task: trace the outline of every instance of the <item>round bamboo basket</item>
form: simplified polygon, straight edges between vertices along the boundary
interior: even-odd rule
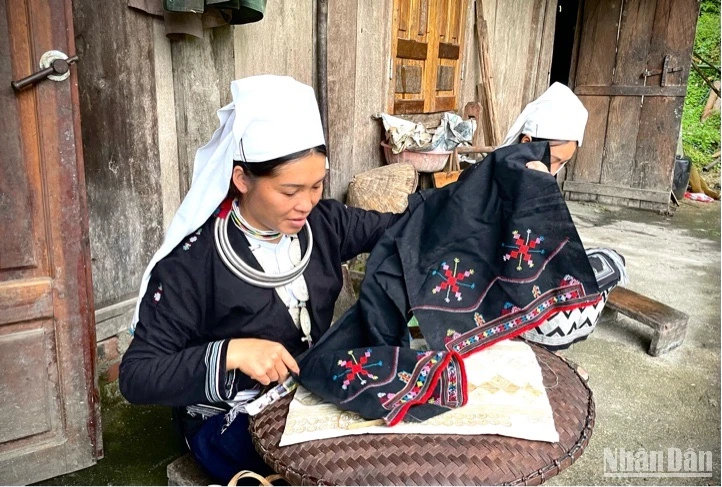
[[[364,209],[385,212],[401,213],[408,207],[408,196],[416,190],[418,183],[418,174],[411,164],[400,163],[376,168],[356,175],[348,185],[347,205]]]

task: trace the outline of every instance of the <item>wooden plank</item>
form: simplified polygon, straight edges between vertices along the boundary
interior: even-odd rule
[[[585,133],[583,146],[579,148],[575,164],[571,173],[571,180],[598,183],[601,177],[601,164],[605,140],[610,99],[609,97],[594,97],[580,96],[580,100],[588,111],[589,115]]]
[[[583,86],[577,86],[573,91],[579,96],[618,96],[639,97],[643,96],[648,97],[684,97],[686,94],[686,86],[669,86],[665,87],[657,86],[612,85],[585,85]]]
[[[420,66],[411,66],[397,65],[395,76],[395,92],[398,94],[419,94],[422,90],[422,70]]]
[[[356,29],[356,54],[355,101],[355,108],[349,116],[354,117],[354,150],[352,163],[344,161],[349,167],[350,174],[356,174],[383,165],[383,156],[380,145],[383,135],[383,125],[378,121],[372,120],[371,116],[385,109],[386,94],[393,90],[388,76],[389,54],[392,50],[392,0],[380,0],[372,2],[358,1],[358,7]]]
[[[581,87],[592,85],[596,86],[601,85],[606,86],[611,84],[614,70],[618,25],[622,2],[608,2],[604,0],[589,0],[584,2],[581,34],[578,60],[577,64],[575,85],[581,100],[589,112],[589,117],[585,133],[584,145],[579,149],[575,163],[571,171],[567,171],[567,179],[575,181],[599,183],[600,179],[610,102],[609,96],[594,93],[590,96],[584,95]]]
[[[478,99],[482,104],[484,117],[482,121],[483,130],[485,135],[485,143],[488,145],[496,145],[501,142],[501,131],[500,124],[497,114],[498,105],[497,105],[493,63],[489,50],[490,40],[487,25],[484,16],[484,11],[481,4],[477,4],[475,23],[476,37],[479,48],[478,55],[481,81],[477,87]]]
[[[631,187],[632,177],[633,162],[636,150],[637,136],[639,125],[640,99],[627,97],[612,97],[610,101],[606,133],[605,146],[601,163],[600,183],[620,186]]]
[[[438,9],[437,14],[437,22],[438,29],[437,33],[439,39],[448,42],[450,37],[449,32],[449,23],[450,7],[449,2],[455,0],[437,0]]]
[[[668,191],[646,190],[635,188],[617,186],[613,186],[608,184],[597,184],[585,182],[573,181],[564,181],[563,190],[573,192],[584,193],[630,199],[651,201],[661,203],[665,203],[669,201],[670,196]]]
[[[524,52],[525,59],[523,61],[525,76],[523,76],[523,86],[520,99],[520,105],[519,112],[530,102],[534,100],[534,96],[536,91],[536,85],[538,74],[540,47],[543,41],[544,13],[546,5],[546,0],[534,0],[532,9],[527,32],[528,43],[527,48]]]
[[[490,40],[486,43],[491,66],[494,86],[493,93],[495,104],[496,129],[495,141],[486,141],[492,145],[498,144],[528,100],[530,84],[528,80],[530,76],[528,65],[530,57],[536,59],[539,44],[535,44],[530,52],[529,47],[532,42],[530,31],[535,11],[538,11],[538,0],[520,2],[508,2],[497,1],[493,8],[495,21],[489,20],[486,37]],[[488,2],[483,2],[483,7],[482,14],[488,10],[486,6]]]
[[[430,28],[427,37],[427,41],[429,45],[428,57],[424,69],[424,74],[423,91],[424,107],[422,111],[425,113],[437,111],[434,106],[436,91],[435,80],[435,76],[439,62],[438,55],[439,44],[442,38],[442,33],[440,25],[443,8],[437,0],[435,4],[431,4],[429,23]]]
[[[641,107],[641,99],[627,94],[626,89],[631,87],[637,90],[644,89],[644,80],[640,75],[646,67],[648,53],[656,4],[656,0],[628,0],[624,4],[620,29],[617,58],[612,89],[619,89],[626,95],[612,97],[610,103],[604,153],[602,163],[600,183],[631,187]]]
[[[585,2],[579,2],[577,10],[577,19],[576,19],[571,60],[570,71],[568,81],[568,86],[573,89],[576,85],[576,74],[579,58],[581,32],[583,25],[584,13],[584,8]]]
[[[428,56],[428,43],[402,39],[398,39],[397,44],[396,57],[399,58],[405,59],[426,60]]]
[[[0,104],[3,108],[3,115],[0,119],[0,147],[2,147],[3,159],[0,165],[0,232],[7,237],[0,239],[0,270],[35,265],[35,257],[33,219],[31,204],[32,196],[28,180],[28,174],[21,144],[21,127],[18,115],[18,103],[17,96],[7,81],[0,89]],[[9,39],[8,20],[5,3],[0,1],[0,39]],[[14,76],[10,62],[2,62],[0,66],[0,79],[7,80],[20,79]],[[0,42],[0,58],[4,60],[12,59],[9,42]],[[33,74],[29,71],[21,74],[24,76]]]
[[[398,24],[398,31],[406,33],[410,22],[410,6],[411,0],[396,0],[398,3],[398,17],[399,15]]]
[[[0,283],[0,325],[27,320],[35,320],[43,318],[51,318],[53,314],[52,289],[52,279],[47,277],[19,281],[15,280]]]
[[[452,66],[438,66],[436,84],[436,91],[452,91],[454,88],[454,80],[455,68]],[[438,104],[438,97],[437,102]]]
[[[668,191],[671,190],[677,139],[680,127],[684,100],[681,95],[675,98],[667,97],[645,98],[640,115],[640,124],[633,170],[634,179],[632,183],[633,187]],[[683,72],[668,74],[668,83],[685,87],[688,76],[699,4],[696,0],[658,0],[649,52],[649,70],[662,65],[665,55],[670,55],[671,66],[684,66]]]
[[[606,0],[586,0],[584,4],[579,56],[576,74],[575,86],[598,85],[610,85],[613,79],[613,74],[615,63],[618,27],[622,2],[610,2]]]
[[[13,258],[7,258],[12,270],[0,270],[0,277],[4,279],[26,279],[46,275],[49,271],[48,249],[49,243],[44,232],[46,223],[43,203],[40,144],[37,138],[39,124],[37,102],[34,89],[27,89],[15,95],[7,85],[4,92],[13,96],[12,101],[15,105],[15,113],[21,152],[14,152],[12,146],[7,146],[8,156],[3,155],[2,164],[8,164],[10,168],[17,163],[10,159],[20,157],[23,161],[21,173],[26,181],[30,207],[27,212],[16,224],[9,221],[13,214],[11,208],[25,204],[8,200],[11,195],[15,196],[15,192],[6,192],[5,183],[0,183],[1,190],[5,197],[0,197],[0,206],[4,207],[0,220],[4,231],[8,225],[20,227],[19,233],[25,233],[25,226],[30,224],[33,262],[30,266],[30,252],[22,258],[28,265],[23,267],[17,267],[18,263],[12,264]],[[0,35],[9,35],[12,39],[11,43],[8,38],[0,38],[0,45],[11,46],[12,53],[8,53],[5,64],[13,67],[10,72],[4,71],[7,80],[22,78],[37,70],[36,60],[33,54],[32,37],[24,30],[28,25],[26,1],[6,3],[7,28]],[[0,252],[13,246],[13,243],[2,243],[0,247]],[[13,122],[6,120],[4,129],[12,131]],[[12,105],[8,105],[8,110],[5,116],[13,115]],[[4,151],[6,146],[2,145],[0,150]],[[14,34],[20,28],[22,33]],[[10,99],[3,96],[3,102]],[[0,262],[6,259],[0,256]]]
[[[439,112],[444,111],[454,111],[456,107],[456,97],[436,97],[435,102],[435,110]]]
[[[422,113],[424,110],[424,100],[395,100],[394,105],[394,114],[405,114]]]
[[[49,387],[47,373],[44,330],[40,328],[12,333],[0,333],[0,368],[3,372],[3,379],[0,385],[0,444],[50,431],[52,426],[47,410],[48,406]]]
[[[328,150],[330,169],[330,181],[329,196],[342,201],[348,184],[354,174],[354,135],[356,88],[356,52],[357,0],[342,2],[330,2],[328,8],[328,51],[327,56],[328,70],[328,103],[329,131]]]
[[[452,0],[453,17],[452,28],[450,37],[450,41],[453,43],[460,44],[462,40],[462,33],[461,28],[462,28],[464,0]]]
[[[455,60],[459,59],[460,49],[459,45],[457,45],[446,43],[439,43],[439,58],[444,59],[451,59]]]
[[[475,19],[476,19],[475,10],[476,2],[473,0],[466,1],[464,16],[464,20],[462,21],[463,31],[462,37],[463,45],[461,48],[462,66],[460,77],[460,81],[458,98],[460,107],[469,102],[479,101],[477,94],[476,87],[480,80],[480,72],[478,56],[478,47],[476,38]],[[483,125],[479,119],[478,129],[483,141],[485,136]]]
[[[569,201],[590,202],[596,202],[598,197],[597,195],[593,195],[584,193],[564,192],[565,199]]]
[[[190,185],[195,155],[198,148],[206,144],[219,124],[215,113],[221,106],[221,97],[227,96],[231,79],[225,79],[218,70],[219,64],[233,66],[233,57],[227,57],[221,62],[213,48],[213,38],[225,34],[224,38],[228,38],[231,33],[229,25],[213,29],[204,30],[204,39],[187,37],[183,42],[172,42],[171,47],[173,62],[173,76],[176,107],[176,125],[178,140],[179,163],[181,194],[185,195]],[[257,55],[260,60],[264,57]]]
[[[95,310],[96,334],[96,338],[98,342],[116,335],[128,329],[128,325],[134,314],[137,297],[136,297]]]
[[[545,5],[543,26],[541,30],[541,43],[539,50],[537,63],[535,87],[532,94],[533,99],[537,98],[550,86],[550,75],[554,46],[554,35],[556,24],[556,19],[558,0],[546,0]]]
[[[54,415],[63,413],[64,431],[67,438],[64,455],[55,457],[65,472],[93,464],[103,456],[99,390],[96,380],[95,357],[96,348],[92,275],[86,171],[80,122],[81,116],[77,65],[70,70],[70,81],[64,86],[45,86],[38,89],[37,96],[40,113],[40,128],[44,165],[43,193],[52,201],[46,209],[47,215],[46,237],[50,242],[50,258],[53,268],[53,322],[44,322],[47,374],[56,395],[47,402],[51,419],[54,425],[61,420]],[[30,28],[37,49],[46,44],[66,53],[79,52],[75,43],[76,35],[73,23],[73,3],[66,0],[32,1],[28,16],[32,21]],[[51,367],[57,362],[57,376]],[[44,16],[40,8],[48,8]],[[37,19],[44,18],[47,24]]]
[[[156,18],[153,21],[153,31],[154,37],[153,50],[156,97],[155,101],[158,130],[158,153],[160,161],[160,181],[163,213],[162,226],[164,230],[168,228],[181,201],[181,196],[179,187],[178,146],[175,115],[175,98],[173,86],[171,43],[165,34],[165,28],[162,19]]]
[[[263,21],[236,27],[228,27],[232,30],[235,58],[222,61],[233,66],[235,60],[235,73],[231,79],[236,79],[254,75],[269,74],[286,75],[306,84],[314,86],[314,44],[313,35],[315,22],[313,13],[316,0],[298,0],[290,2],[274,1],[269,3]],[[199,58],[197,65],[209,62]],[[228,83],[222,89],[224,95],[228,88]],[[198,53],[199,56],[212,55],[206,54]],[[174,56],[174,68],[176,63]]]
[[[429,0],[420,0],[420,2],[418,10],[419,14],[418,25],[418,36],[426,38],[428,28]]]
[[[621,20],[619,35],[618,49],[613,84],[625,86],[645,86],[644,79],[641,75],[647,67],[647,59],[650,45],[657,0],[625,0]]]
[[[86,69],[78,69],[80,110],[84,125],[93,129],[83,131],[83,145],[89,213],[94,296],[98,308],[110,305],[135,293],[144,268],[163,239],[163,206],[157,108],[153,18],[120,4],[105,4],[84,0],[76,6],[76,29],[80,40],[78,49]],[[114,59],[108,57],[107,52],[124,52],[124,56]]]

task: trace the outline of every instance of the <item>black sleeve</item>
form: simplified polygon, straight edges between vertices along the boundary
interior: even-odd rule
[[[321,202],[318,208],[327,213],[329,220],[333,223],[341,241],[341,260],[345,261],[355,257],[360,254],[370,252],[386,230],[400,219],[403,214],[387,213],[382,213],[375,211],[370,211],[352,207],[348,207],[337,201],[328,199]]]
[[[252,382],[250,378],[236,370],[226,371],[226,355],[229,340],[202,341],[202,325],[206,319],[207,279],[210,266],[210,256],[200,248],[195,252],[185,252],[196,249],[179,247],[155,266],[146,293],[141,302],[139,317],[132,342],[124,355],[120,368],[119,382],[121,393],[130,403],[155,404],[174,406],[183,406],[198,403],[217,403],[232,398],[239,388],[251,387]]]

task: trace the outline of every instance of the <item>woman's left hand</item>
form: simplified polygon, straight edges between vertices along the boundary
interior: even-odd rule
[[[531,161],[526,164],[526,167],[537,171],[549,173],[549,170],[545,164],[540,161]]]

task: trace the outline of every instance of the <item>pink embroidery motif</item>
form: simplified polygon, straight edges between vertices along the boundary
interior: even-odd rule
[[[163,290],[162,284],[159,284],[157,291],[154,293],[153,298],[154,302],[157,303],[159,302],[162,296]]]
[[[534,239],[530,239],[531,231],[529,228],[526,233],[526,239],[522,238],[519,232],[515,229],[512,233],[514,243],[510,245],[502,243],[502,247],[513,249],[502,257],[504,261],[519,258],[519,261],[516,270],[521,272],[522,268],[522,261],[526,262],[529,268],[534,267],[534,263],[532,260],[532,254],[537,253],[542,255],[546,252],[542,249],[537,250],[536,247],[544,241],[544,237],[540,236]]]
[[[448,329],[447,331],[447,335],[444,339],[444,343],[448,343],[460,337],[462,335],[461,334],[452,329]]]
[[[443,282],[432,290],[432,293],[435,294],[446,289],[446,295],[445,300],[448,304],[450,301],[450,293],[454,291],[454,296],[458,301],[462,301],[462,295],[459,286],[468,287],[466,288],[474,289],[475,285],[474,283],[463,283],[462,281],[474,274],[474,270],[470,269],[464,272],[457,272],[460,259],[454,257],[454,267],[453,272],[445,261],[441,263],[441,270],[436,270],[432,271],[432,275],[439,275],[443,280]]]
[[[184,251],[188,251],[191,247],[193,243],[197,241],[198,237],[202,232],[202,228],[199,228],[195,233],[191,235],[187,242],[184,243],[183,247],[182,247]]]

